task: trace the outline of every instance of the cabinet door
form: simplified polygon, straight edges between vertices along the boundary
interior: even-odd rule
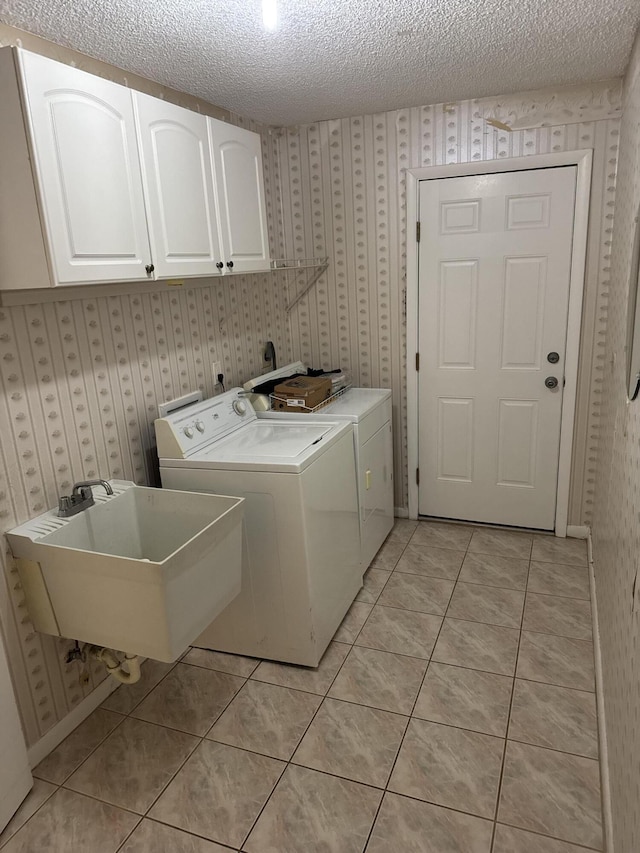
[[[214,161],[214,172],[220,217],[223,257],[226,269],[235,272],[250,272],[270,269],[270,264],[260,135],[214,119],[209,119],[209,128]]]
[[[393,526],[394,509],[393,500],[393,455],[391,422],[386,422],[362,447],[360,453],[361,468],[359,472],[361,503],[361,554],[363,570],[367,568]]]
[[[144,279],[148,277],[144,267],[151,261],[137,147],[131,91],[124,87],[37,55],[20,51],[19,59],[41,208],[52,262],[53,274],[57,284]]]
[[[220,274],[216,264],[221,261],[212,176],[212,166],[206,117],[202,115],[144,94],[133,93],[138,129],[143,181],[149,220],[149,230],[156,278]]]

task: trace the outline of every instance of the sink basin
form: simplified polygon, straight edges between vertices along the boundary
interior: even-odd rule
[[[17,563],[30,615],[36,630],[164,661],[174,661],[240,591],[242,498],[142,487],[126,481],[112,481],[113,497],[95,492],[96,505],[70,518],[59,518],[54,509],[10,531],[7,536]]]

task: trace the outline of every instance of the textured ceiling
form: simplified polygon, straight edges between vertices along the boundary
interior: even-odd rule
[[[263,31],[260,0],[0,0],[0,21],[25,30],[265,123],[286,125],[397,108],[590,81],[623,74],[640,17],[639,0],[278,0],[280,25],[274,34]]]

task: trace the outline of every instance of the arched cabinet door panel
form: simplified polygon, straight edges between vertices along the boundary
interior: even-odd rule
[[[222,260],[212,174],[212,164],[206,116],[150,96],[135,92],[134,99],[138,130],[142,174],[149,221],[149,230],[156,278],[213,275],[220,275],[220,269],[215,265]]]
[[[260,135],[256,133],[210,118],[209,127],[221,229],[222,250],[226,271],[239,272],[254,272],[270,269],[270,261]]]
[[[37,55],[19,51],[19,62],[27,123],[29,127],[35,180],[54,279],[57,284],[66,284],[147,279],[146,267],[151,264],[131,91],[114,83]]]

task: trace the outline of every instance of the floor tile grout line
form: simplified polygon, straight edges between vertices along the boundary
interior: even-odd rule
[[[151,804],[145,811],[144,816],[147,816],[167,789],[195,752],[202,744],[205,740],[207,735],[211,730],[217,721],[227,709],[238,694],[243,688],[249,679],[245,678],[242,685],[230,698],[219,712],[205,733],[201,736],[194,735],[191,733],[185,733],[199,738],[198,743],[195,744],[183,761],[160,791]],[[173,731],[180,731],[170,727],[166,726]]]
[[[165,679],[181,661],[177,659],[171,666],[154,685],[152,685],[149,689],[134,705],[131,709],[124,714],[127,717],[145,700],[152,691],[162,683]],[[124,684],[117,689],[123,689],[129,686]],[[106,701],[111,698],[114,694],[110,694]],[[103,707],[105,702],[103,702],[99,707]],[[119,714],[124,712],[115,712]],[[106,711],[111,709],[105,708]]]
[[[570,845],[574,846],[579,850],[589,851],[591,853],[603,853],[602,848],[595,848],[591,847],[553,835],[546,835],[536,830],[503,821],[496,821],[496,827],[503,826],[518,830],[522,832],[526,832],[542,839],[557,841],[565,845]]]
[[[491,851],[494,848],[499,808],[502,792],[507,749],[508,747],[508,735],[511,723],[511,717],[515,692],[515,680],[518,664],[522,634],[522,626],[524,618],[524,607],[518,637],[518,644],[516,650],[513,681],[511,687],[511,694],[507,716],[507,726],[506,730],[497,789],[493,821],[493,825],[491,845]],[[531,559],[527,569],[527,584],[529,576],[531,564]]]
[[[570,751],[537,743],[530,741],[526,741],[519,738],[509,737],[507,733],[506,740],[509,742],[518,743],[523,745],[545,750],[549,752],[553,752],[562,755],[568,755],[577,758],[582,758],[589,761],[595,761],[599,763],[599,756],[594,757],[580,753]]]
[[[369,832],[365,846],[365,853],[371,839],[378,817],[383,802],[388,793],[395,793],[389,791],[389,786],[409,728],[412,719],[419,719],[414,716],[414,711],[428,674],[430,668],[433,661],[432,656],[443,628],[445,621],[446,615],[449,609],[453,595],[453,589],[444,612],[442,615],[442,620],[433,644],[429,658],[412,706],[410,717],[399,745],[386,782],[384,792]],[[469,539],[465,553],[454,582],[454,589],[458,581],[468,550],[473,534],[472,534]],[[461,813],[468,814],[466,811]]]
[[[247,842],[250,836],[271,799],[276,789],[288,768],[292,765],[292,759],[299,746],[309,730],[328,697],[328,694],[349,656],[350,650],[342,660],[324,694],[319,694],[323,697],[316,710],[294,748],[281,773],[259,812],[256,816],[238,849],[241,851]],[[353,649],[353,643],[344,645],[350,645]],[[315,772],[324,772],[315,770]]]
[[[388,786],[391,780],[412,719],[414,719],[414,711],[429,671],[432,661],[432,656],[444,624],[445,617],[451,601],[451,595],[442,618],[442,620],[433,644],[426,668],[415,696],[408,721],[401,739],[388,775],[384,790],[384,794],[379,807],[378,812],[386,794],[389,790]],[[369,842],[379,813],[377,813],[369,833],[365,847],[365,852]],[[462,563],[458,572],[458,577],[462,567]]]
[[[159,825],[207,842],[210,844],[216,844],[220,846],[225,850],[236,851],[240,848],[230,846],[227,844],[219,841],[215,841],[212,839],[199,833],[176,826],[158,818],[144,815],[142,819]],[[122,847],[121,847],[114,853],[120,853]]]
[[[28,819],[9,836],[5,840],[0,843],[0,850],[4,848],[8,843],[12,839],[20,832],[53,796],[60,790],[61,786],[54,783],[47,783],[55,785],[55,790],[51,792]],[[6,826],[3,830],[3,833],[6,829]]]
[[[183,768],[187,762],[193,755],[205,739],[206,735],[199,736],[192,733],[177,729],[167,725],[146,720],[141,720],[136,717],[132,717],[131,714],[141,703],[137,703],[128,715],[115,727],[114,731],[122,725],[125,719],[130,718],[146,724],[155,726],[173,731],[177,731],[182,734],[186,734],[197,739],[197,743],[195,743],[179,766],[170,777],[152,802],[145,811],[141,814],[125,807],[108,802],[108,801],[83,792],[76,791],[71,788],[67,788],[64,783],[60,786],[75,793],[86,796],[116,808],[121,808],[126,811],[130,811],[135,814],[140,816],[140,820],[132,832],[135,830],[142,820],[146,817],[176,776]],[[243,684],[225,705],[207,731],[207,734],[209,732],[217,720],[226,709],[240,691],[248,679],[246,677]],[[158,687],[175,667],[173,665],[165,674],[156,685],[153,686],[143,698],[142,701],[154,690]],[[125,844],[127,839],[125,839],[122,844]],[[77,769],[80,769],[81,764]],[[85,761],[90,757],[89,755]],[[86,762],[82,762],[83,765]]]
[[[119,846],[115,849],[114,853],[119,853],[127,843],[132,836],[141,825],[145,818],[144,816],[140,816],[140,818],[123,840]]]
[[[564,634],[560,634],[548,631],[533,630],[528,627],[523,627],[521,630],[527,633],[556,637],[563,639],[574,640],[589,643],[593,646],[593,638],[589,639],[584,637],[578,637]]]
[[[31,771],[34,777],[51,784],[55,784],[61,787],[76,773],[93,754],[125,721],[128,715],[124,715],[118,712],[109,711],[98,706],[83,722],[83,723],[99,710],[103,710],[109,713],[116,714],[122,718],[115,726],[104,735],[98,743],[96,743],[89,753],[69,772],[61,782],[54,782],[41,776],[37,776],[35,772],[40,764],[44,761],[58,749],[63,746],[66,740],[74,734],[82,724],[80,724],[53,750]]]

